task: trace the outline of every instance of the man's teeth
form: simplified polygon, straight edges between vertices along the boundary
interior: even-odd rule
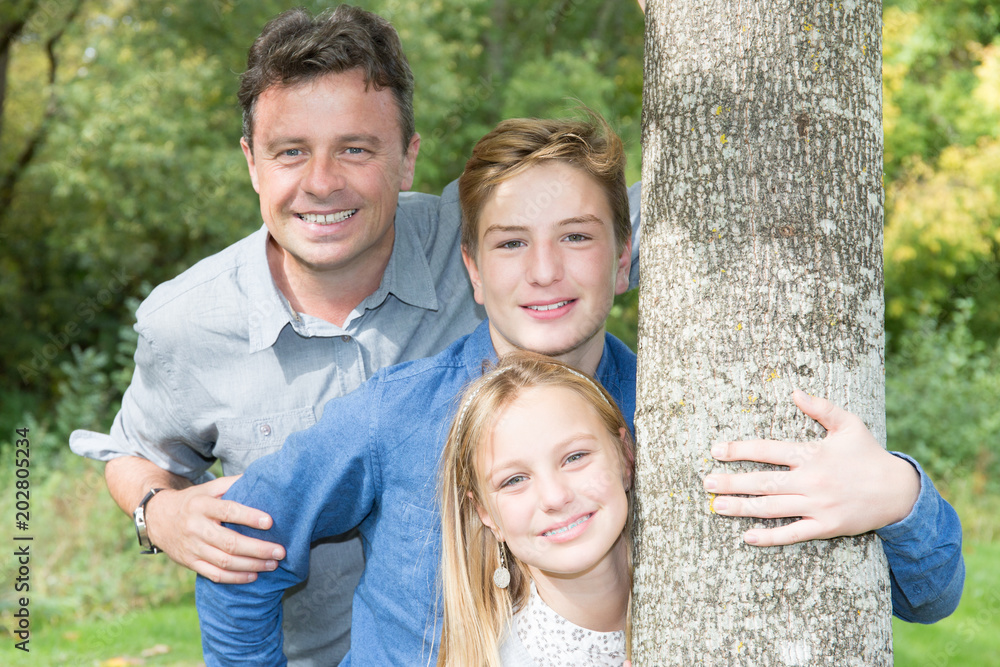
[[[531,306],[527,306],[527,308],[537,311],[547,311],[559,308],[568,304],[569,300],[547,305]]]
[[[325,215],[317,214],[299,214],[300,217],[307,222],[315,224],[331,224],[343,221],[355,214],[358,209],[350,209],[338,213]]]
[[[544,536],[551,536],[559,534],[565,532],[578,526],[590,519],[592,517],[592,513],[591,513],[568,525],[561,528],[550,531],[543,533]]]

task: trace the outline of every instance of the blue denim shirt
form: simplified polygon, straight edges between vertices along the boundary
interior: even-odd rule
[[[291,437],[282,451],[252,466],[226,497],[271,513],[275,526],[267,532],[235,527],[246,534],[275,540],[287,546],[287,556],[276,572],[262,574],[255,583],[236,586],[219,585],[198,577],[197,600],[206,662],[209,666],[232,664],[282,665],[279,598],[283,589],[299,582],[308,570],[308,542],[359,525],[368,563],[355,595],[350,654],[343,665],[402,665],[434,664],[440,628],[436,575],[440,553],[440,520],[435,508],[437,460],[462,388],[481,373],[484,360],[496,359],[485,322],[473,333],[435,357],[384,370],[353,394],[330,403],[316,427]],[[934,621],[953,611],[961,595],[964,578],[960,525],[956,514],[917,465],[921,478],[921,493],[909,518],[879,531],[890,566],[894,613],[907,620]],[[635,356],[609,334],[596,376],[615,398],[632,427],[635,402]]]
[[[279,452],[255,463],[231,488],[225,498],[266,510],[275,519],[270,531],[238,530],[285,545],[288,553],[276,572],[264,573],[255,582],[237,586],[217,585],[199,576],[197,584],[197,599],[206,664],[284,665],[280,628],[282,590],[303,580],[308,570],[309,542],[359,526],[367,563],[354,597],[349,664],[419,665],[436,656],[440,625],[436,586],[440,552],[440,519],[437,510],[436,474],[440,455],[462,388],[482,373],[484,361],[496,360],[486,321],[474,333],[457,341],[437,356],[381,371],[357,391],[327,404],[322,419],[310,430],[292,436]],[[616,338],[608,334],[596,376],[630,419],[634,411],[636,356]]]

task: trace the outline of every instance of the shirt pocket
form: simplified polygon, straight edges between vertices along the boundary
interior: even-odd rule
[[[280,449],[291,434],[311,427],[317,421],[312,407],[304,407],[299,409],[252,418],[234,419],[221,419],[217,422],[218,434],[214,454],[223,464],[224,474],[228,475],[241,473],[252,463],[258,459]]]

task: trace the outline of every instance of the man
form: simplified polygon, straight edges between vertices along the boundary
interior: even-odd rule
[[[604,126],[578,121],[507,120],[479,142],[459,182],[463,215],[462,251],[477,301],[485,305],[489,320],[436,356],[382,370],[355,392],[330,403],[316,426],[292,437],[283,449],[250,467],[226,497],[261,509],[275,518],[268,537],[286,545],[286,556],[277,569],[244,586],[218,584],[201,577],[196,585],[206,664],[282,664],[281,591],[298,584],[309,573],[309,544],[316,539],[357,528],[363,536],[367,567],[355,593],[349,664],[403,665],[433,662],[439,634],[435,583],[441,543],[435,481],[438,455],[464,385],[500,354],[519,348],[551,355],[595,376],[618,403],[631,425],[635,406],[635,356],[603,328],[614,295],[627,289],[631,249],[621,142]],[[916,469],[863,438],[857,448],[885,468],[900,460],[917,482],[910,495],[889,492],[898,524],[894,550],[886,549],[893,575],[894,597],[906,614],[921,618],[924,612],[908,605],[928,580],[905,568],[898,570],[896,549],[916,561],[937,546],[949,553],[950,570],[934,571],[936,599],[947,597],[953,607],[961,590],[960,539],[956,544],[957,516]],[[933,506],[932,530],[915,534],[905,526],[912,508]],[[809,414],[822,414],[832,424],[852,418],[818,399]],[[239,531],[260,538],[262,532],[238,527]],[[886,525],[857,525],[862,532]]]
[[[143,508],[137,522],[146,551],[163,550],[174,560],[213,580],[231,583],[252,581],[258,572],[274,569],[285,552],[279,544],[246,538],[220,525],[222,521],[267,528],[271,518],[256,510],[219,499],[233,481],[232,476],[198,485],[214,460],[221,459],[226,476],[241,473],[252,461],[280,447],[288,435],[314,424],[329,399],[349,393],[380,367],[432,355],[477,325],[484,315],[474,302],[458,251],[459,213],[454,187],[439,197],[409,193],[420,142],[414,128],[411,73],[395,31],[383,18],[346,5],[314,19],[299,9],[282,14],[267,25],[251,49],[239,93],[244,119],[243,148],[254,188],[259,194],[264,228],[154,290],[137,312],[136,371],[109,436],[76,431],[70,443],[76,453],[107,461],[108,490],[126,513]],[[348,649],[351,598],[364,564],[359,539],[348,536],[315,547],[308,582],[286,596],[286,649],[291,660],[302,665],[335,665]]]

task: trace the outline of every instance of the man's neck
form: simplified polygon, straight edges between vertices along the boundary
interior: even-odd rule
[[[350,315],[364,300],[378,289],[391,254],[391,246],[384,257],[368,257],[357,265],[335,270],[315,271],[301,265],[275,242],[270,236],[267,247],[268,266],[276,287],[285,297],[295,312],[312,316],[342,327]]]

